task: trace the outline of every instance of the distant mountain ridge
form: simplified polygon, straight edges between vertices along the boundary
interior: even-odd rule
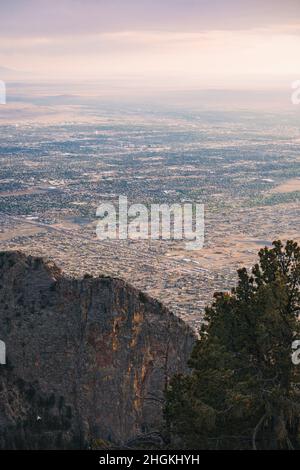
[[[38,449],[43,448],[88,448],[94,440],[103,439],[122,445],[137,436],[159,429],[162,422],[162,401],[164,388],[169,377],[175,373],[184,372],[195,338],[190,328],[162,305],[119,279],[107,277],[75,279],[66,276],[53,263],[18,252],[1,252],[0,257],[0,339],[6,343],[7,355],[7,365],[0,365],[0,448]]]

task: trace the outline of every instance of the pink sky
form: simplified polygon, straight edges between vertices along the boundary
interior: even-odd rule
[[[294,0],[131,0],[22,0],[12,0],[1,4],[0,54],[0,65],[44,78],[117,79],[146,80],[151,83],[160,84],[172,82],[184,86],[215,87],[242,87],[246,82],[258,86],[284,81],[286,76],[296,80],[300,77],[300,0]]]

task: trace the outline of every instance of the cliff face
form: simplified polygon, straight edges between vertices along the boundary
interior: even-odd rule
[[[6,343],[7,365],[0,365],[0,448],[84,448],[94,439],[105,439],[121,444],[140,434],[157,429],[162,419],[161,407],[164,386],[169,376],[186,370],[186,365],[194,340],[191,330],[158,302],[139,292],[119,279],[107,278],[94,278],[74,279],[65,277],[57,267],[38,258],[27,257],[19,252],[0,253],[0,339]]]

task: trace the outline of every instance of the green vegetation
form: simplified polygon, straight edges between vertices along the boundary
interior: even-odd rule
[[[206,309],[205,323],[200,332],[200,337],[195,346],[189,362],[192,374],[185,376],[174,376],[166,393],[165,417],[171,446],[176,448],[199,449],[300,449],[300,365],[294,365],[291,358],[293,340],[300,339],[300,325],[298,319],[300,304],[300,246],[289,240],[285,246],[278,240],[271,249],[264,248],[259,253],[259,261],[249,274],[244,268],[238,271],[239,279],[237,287],[230,293],[215,293],[214,304]]]
[[[251,199],[247,204],[249,207],[262,206],[271,206],[279,204],[285,204],[299,202],[300,200],[300,191],[294,191],[292,192],[284,193],[280,193],[264,196],[266,195],[259,195],[256,197]]]

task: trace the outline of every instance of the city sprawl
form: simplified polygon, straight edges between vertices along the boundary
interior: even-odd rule
[[[300,215],[299,201],[300,193],[300,114],[230,110],[222,112],[210,110],[187,110],[182,107],[133,106],[104,103],[92,105],[80,102],[77,106],[69,106],[66,97],[58,105],[72,114],[59,122],[51,121],[51,108],[47,102],[47,118],[28,121],[17,118],[3,123],[0,130],[0,250],[16,249],[53,259],[66,273],[81,276],[87,273],[96,276],[103,273],[122,278],[165,303],[176,313],[196,327],[201,321],[205,305],[210,302],[215,291],[231,289],[236,280],[236,269],[241,266],[250,267],[255,260],[258,249],[270,245],[274,239],[298,239]],[[99,241],[96,236],[96,209],[102,202],[116,202],[120,195],[126,196],[130,203],[153,204],[194,202],[205,204],[205,244],[202,250],[186,251],[183,241],[165,240],[114,240]]]

